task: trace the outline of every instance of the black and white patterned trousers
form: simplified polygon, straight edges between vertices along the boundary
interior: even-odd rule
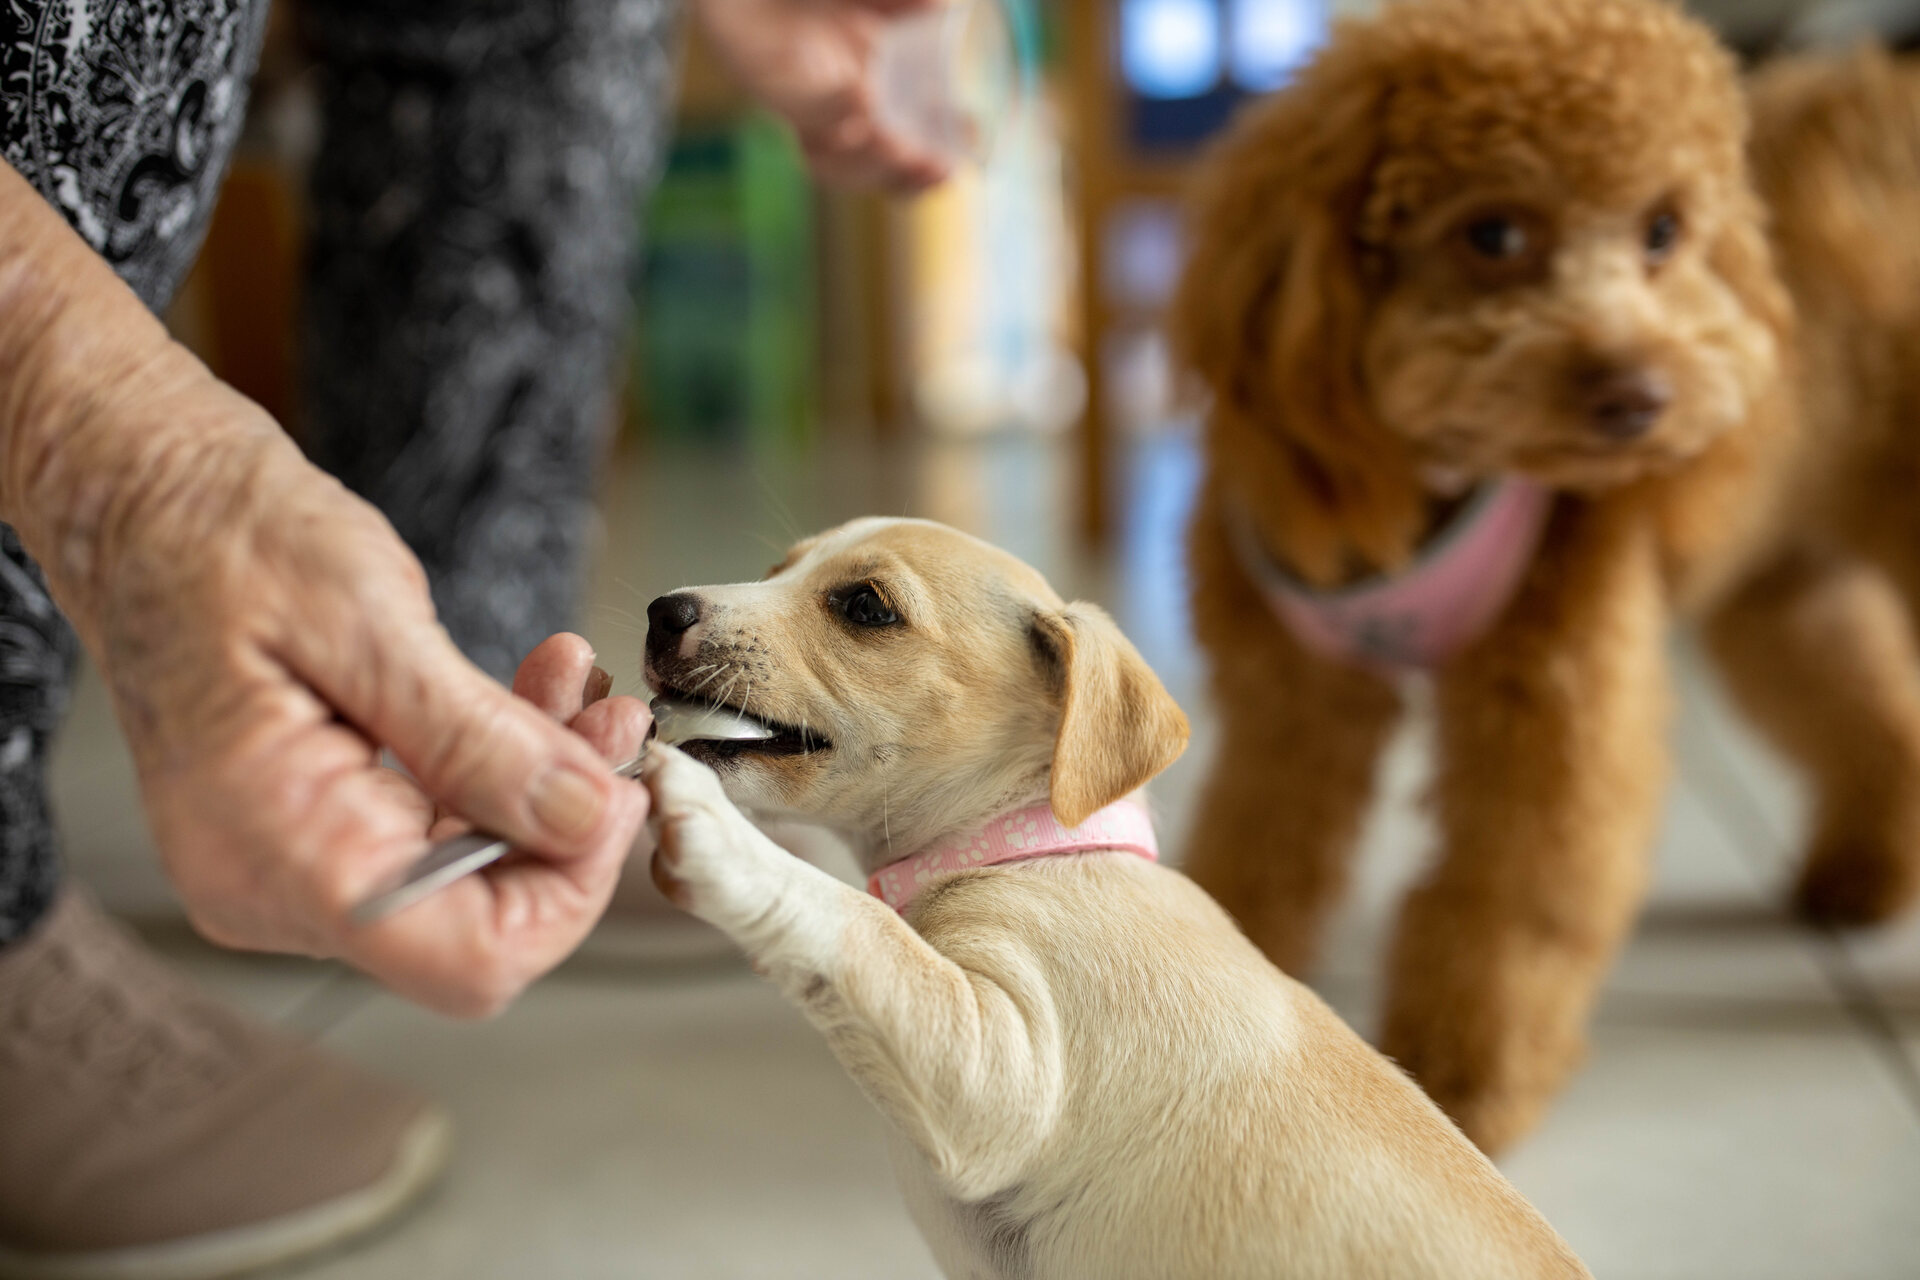
[[[675,0],[301,0],[299,26],[322,71],[323,135],[314,170],[303,354],[310,456],[382,508],[426,565],[441,616],[469,656],[503,679],[536,642],[572,621],[615,356],[622,338],[639,200],[664,151],[672,89]],[[267,0],[0,0],[0,150],[156,310],[163,308],[196,253],[240,123],[266,17]],[[59,866],[43,780],[49,743],[64,710],[76,644],[11,530],[0,527],[0,947],[32,927],[56,893]]]

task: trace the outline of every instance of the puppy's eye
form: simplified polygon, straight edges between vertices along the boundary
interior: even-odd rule
[[[875,587],[869,584],[862,585],[837,593],[834,599],[834,606],[841,616],[854,625],[875,628],[890,626],[900,622],[897,614]]]
[[[1526,230],[1512,219],[1498,215],[1476,219],[1465,228],[1465,238],[1475,252],[1490,260],[1503,261],[1516,258],[1527,252],[1529,245]]]
[[[1670,211],[1663,211],[1653,216],[1648,222],[1645,233],[1645,249],[1648,262],[1656,264],[1671,256],[1680,239],[1682,227],[1678,215]]]

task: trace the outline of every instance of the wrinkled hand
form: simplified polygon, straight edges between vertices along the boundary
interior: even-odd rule
[[[553,637],[524,662],[511,695],[465,661],[436,622],[421,568],[378,512],[308,465],[260,410],[202,372],[109,409],[176,432],[190,423],[195,444],[157,456],[113,521],[95,531],[82,626],[106,676],[136,759],[149,819],[168,870],[200,931],[225,945],[341,957],[419,1002],[454,1014],[490,1014],[571,951],[603,912],[647,807],[644,789],[611,777],[606,760],[635,753],[649,720],[634,698],[588,702],[593,654],[579,637]],[[347,912],[423,850],[436,802],[528,850],[369,927],[354,927]],[[380,748],[389,747],[419,781],[380,766]]]
[[[877,116],[870,72],[877,38],[887,20],[940,5],[943,0],[704,0],[697,9],[715,51],[747,91],[791,124],[814,174],[828,183],[912,192],[937,184],[947,176],[947,163],[888,129]]]
[[[492,1012],[575,947],[603,910],[648,806],[644,790],[612,776],[604,757],[632,755],[647,725],[646,709],[630,698],[586,703],[592,656],[577,636],[550,639],[520,669],[517,699],[465,661],[436,622],[421,568],[382,516],[308,464],[271,419],[176,345],[136,297],[10,167],[0,161],[0,517],[13,525],[106,678],[135,758],[150,825],[168,869],[201,931],[230,945],[346,958],[404,994],[451,1013]],[[527,852],[368,928],[353,927],[348,910],[422,852],[436,803],[514,841]],[[380,748],[391,748],[419,782],[380,766]]]

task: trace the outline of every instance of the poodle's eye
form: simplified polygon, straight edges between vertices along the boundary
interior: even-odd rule
[[[1678,244],[1681,233],[1681,225],[1678,215],[1670,211],[1662,211],[1649,220],[1645,233],[1645,250],[1649,262],[1657,264],[1670,256]]]
[[[1500,216],[1490,216],[1475,220],[1465,228],[1466,240],[1475,252],[1490,260],[1503,261],[1516,258],[1526,253],[1529,247],[1528,237],[1524,228],[1511,218]]]
[[[833,607],[845,620],[857,626],[875,628],[891,626],[899,622],[899,616],[872,584],[861,585],[834,593]]]

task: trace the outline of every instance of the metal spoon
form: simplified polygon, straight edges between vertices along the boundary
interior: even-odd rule
[[[496,862],[512,849],[510,842],[477,830],[438,842],[416,860],[391,886],[370,895],[354,907],[350,916],[357,925],[371,923],[415,903],[459,879]],[[777,736],[771,727],[726,708],[663,696],[652,700],[653,727],[637,755],[613,768],[615,777],[638,778],[654,740],[677,744],[692,741],[757,741]]]

